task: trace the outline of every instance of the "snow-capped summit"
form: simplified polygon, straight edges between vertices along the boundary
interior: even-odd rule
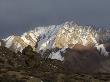
[[[5,47],[9,48],[15,51],[21,51],[26,47],[29,45],[31,45],[33,48],[34,50],[37,40],[38,34],[33,31],[28,31],[30,32],[27,32],[20,36],[16,36],[14,35],[7,37],[9,38],[3,39],[6,44],[5,43]]]
[[[74,46],[76,44],[83,44],[85,46],[94,46],[96,43],[97,45],[98,35],[95,31],[96,30],[94,30],[89,27],[78,26],[77,24],[74,24],[66,22],[67,23],[63,23],[65,24],[55,26],[55,25],[47,27],[42,28],[45,29],[46,29],[45,32],[40,35],[39,40],[37,43],[37,47],[39,50],[43,50],[57,47],[59,48],[70,47]]]
[[[107,50],[104,50],[104,49],[102,45],[99,45],[99,41],[100,35],[99,31],[96,30],[89,26],[80,26],[76,24],[75,24],[72,22],[66,22],[66,23],[59,25],[53,25],[45,27],[37,27],[33,30],[26,32],[22,35],[20,36],[14,36],[14,35],[7,37],[9,38],[3,39],[5,42],[6,43],[5,46],[12,49],[16,51],[22,51],[26,46],[30,45],[34,48],[33,49],[39,50],[37,51],[44,50],[54,48],[66,48],[64,47],[68,48],[71,48],[75,46],[76,44],[80,44],[84,46],[93,47],[97,47],[97,48],[99,51],[102,47],[102,51],[103,50],[105,51],[103,52],[107,54],[109,53],[105,52]]]

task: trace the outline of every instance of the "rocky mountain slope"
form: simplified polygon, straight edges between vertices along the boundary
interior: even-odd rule
[[[55,59],[46,58],[46,57],[43,58],[41,54],[35,51],[32,50],[34,49],[30,46],[25,47],[22,52],[18,52],[16,53],[5,47],[1,46],[0,47],[0,82],[109,82],[110,80],[110,66],[109,64],[110,60],[110,56],[99,55],[101,54],[94,48],[88,48],[82,45],[80,45],[80,49],[78,46],[78,48],[76,47],[71,49],[69,48],[64,52],[61,54],[63,55],[65,60],[64,61],[60,61]],[[50,52],[46,50],[45,56],[47,55],[48,57],[48,52]],[[60,49],[55,49],[56,51]],[[53,48],[52,52],[54,50]],[[110,49],[110,46],[108,46],[109,47]]]

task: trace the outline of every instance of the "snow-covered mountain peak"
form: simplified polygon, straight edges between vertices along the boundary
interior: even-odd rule
[[[66,22],[66,23],[59,25],[53,25],[46,27],[37,27],[33,30],[27,32],[20,36],[20,39],[24,41],[22,42],[28,45],[30,45],[34,47],[36,46],[38,50],[44,50],[50,48],[59,47],[57,48],[69,47],[69,45],[73,45],[78,44],[76,43],[83,44],[85,46],[87,46],[91,44],[92,44],[92,45],[97,43],[97,42],[96,38],[98,37],[94,30],[89,27],[77,26],[79,25],[72,23],[74,22]],[[10,36],[7,38],[3,40],[6,42],[6,47],[10,47],[13,43],[12,43],[15,37],[18,37],[16,36]]]
[[[84,46],[91,47],[96,47],[98,49],[103,48],[104,52],[105,51],[103,47],[104,46],[99,46],[99,44],[100,32],[98,30],[94,29],[90,26],[80,26],[72,22],[68,22],[64,23],[60,25],[52,25],[45,27],[34,27],[36,28],[27,32],[23,33],[23,35],[19,36],[15,36],[13,35],[8,37],[8,38],[2,40],[4,40],[6,44],[4,45],[7,47],[15,50],[16,51],[21,51],[26,47],[29,45],[31,45],[32,46],[34,50],[39,50],[37,51],[43,50],[55,48],[57,47],[58,48],[62,48],[62,49],[66,47],[67,48],[73,48],[76,44],[80,44]],[[108,37],[106,34],[104,37]]]

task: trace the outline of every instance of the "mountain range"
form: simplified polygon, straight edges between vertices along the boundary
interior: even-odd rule
[[[35,27],[35,29],[29,31],[24,33],[21,36],[13,35],[1,40],[5,43],[5,47],[9,48],[14,51],[16,52],[21,51],[26,47],[29,45],[31,45],[34,50],[39,52],[41,51],[45,52],[45,50],[50,49],[56,48],[60,48],[60,50],[56,52],[51,52],[49,57],[56,59],[63,60],[60,53],[62,50],[62,52],[66,50],[66,48],[71,48],[75,47],[75,45],[79,44],[85,46],[89,48],[92,47],[98,48],[96,49],[102,54],[106,56],[109,55],[109,51],[108,53],[104,45],[110,40],[110,35],[109,37],[110,32],[110,29],[108,28],[102,29],[104,28],[96,28],[89,26],[81,26],[72,22],[66,22],[60,25],[52,25],[45,27]]]
[[[110,80],[110,33],[110,29],[108,28],[99,28],[88,26],[81,26],[72,22],[67,22],[60,25],[52,25],[44,27],[34,27],[36,28],[24,33],[20,36],[14,35],[12,35],[6,38],[0,40],[0,82],[5,82],[3,81],[10,82],[22,82],[72,82],[109,82]]]

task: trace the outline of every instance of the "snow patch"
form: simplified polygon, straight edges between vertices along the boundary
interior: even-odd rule
[[[63,52],[67,49],[66,48],[62,48],[62,49],[56,52],[52,52],[49,56],[49,58],[54,59],[60,60],[63,61],[64,59],[64,57],[62,57],[61,52]]]
[[[109,52],[107,52],[105,46],[104,48],[104,44],[101,44],[96,46],[97,49],[102,55],[107,56],[109,55]]]
[[[54,47],[53,43],[54,45],[54,41],[57,31],[58,33],[59,27],[58,26],[52,25],[53,26],[48,26],[50,27],[46,28],[46,30],[44,30],[40,31],[41,35],[40,33],[40,41],[38,43],[38,49],[40,50],[44,50],[49,49]],[[46,32],[43,32],[44,31]],[[42,32],[43,33],[41,33],[41,32]]]
[[[5,47],[10,48],[12,44],[15,37],[14,35],[10,36],[7,38],[2,40],[5,41],[6,43]]]
[[[29,44],[30,42],[26,37],[27,33],[24,33],[21,37],[21,38],[25,43]]]

